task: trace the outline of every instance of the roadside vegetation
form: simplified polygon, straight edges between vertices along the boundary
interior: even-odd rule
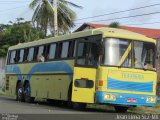
[[[14,22],[10,21],[9,24],[0,24],[0,57],[5,57],[7,53],[8,47],[15,45],[19,43],[29,42],[32,41],[44,38],[44,34],[40,29],[36,28],[33,27],[31,23],[31,22],[24,21],[24,19],[22,18],[17,18],[16,22]]]
[[[3,92],[1,86],[0,88],[0,96],[5,96],[5,92]]]
[[[160,100],[157,104],[157,106],[153,107],[145,107],[140,106],[138,107],[134,107],[127,110],[129,111],[126,111],[130,113],[145,114],[160,114]],[[115,111],[114,107],[112,106],[104,105],[92,104],[94,105],[90,104],[86,106],[88,107],[87,108],[95,109],[99,110],[99,109],[103,110],[107,112],[107,111],[110,112],[111,110],[111,112]]]
[[[34,10],[34,13],[32,17],[32,21],[26,21],[22,18],[17,18],[15,22],[11,21],[10,20],[8,24],[0,24],[0,57],[6,57],[8,48],[19,43],[29,42],[45,38],[54,36],[54,29],[53,31],[54,25],[54,12],[51,5],[46,1],[48,0],[34,0],[30,3],[29,7]],[[81,8],[83,8],[82,7],[66,0],[58,0],[58,23],[59,35],[62,35],[70,32],[70,29],[74,27],[75,25],[76,13],[69,7]],[[49,33],[46,32],[50,31],[49,32]]]
[[[160,100],[157,104],[157,106],[153,107],[141,107],[131,108],[129,111],[136,113],[142,114],[146,113],[144,114],[160,114]]]
[[[53,37],[54,35],[54,13],[53,9],[51,5],[48,1],[49,0],[32,0],[32,1],[29,6],[30,8],[34,10],[34,13],[32,17],[32,21],[34,25],[42,30],[46,37],[47,33],[47,30],[51,30],[50,31]],[[71,8],[71,7],[78,8],[82,8],[82,7],[71,2],[67,0],[58,0],[57,12],[58,26],[59,31],[58,29],[59,34],[64,34],[70,32],[70,28],[71,30],[74,26],[75,27],[76,14]],[[51,4],[53,1],[54,0],[50,0]]]

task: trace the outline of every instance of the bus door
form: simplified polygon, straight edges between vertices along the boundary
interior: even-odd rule
[[[72,92],[72,101],[75,102],[90,103],[94,103],[95,88],[96,74],[97,65],[98,55],[97,49],[98,47],[97,43],[93,41],[81,40],[82,41],[78,41],[76,45],[76,57],[74,71],[73,77]]]

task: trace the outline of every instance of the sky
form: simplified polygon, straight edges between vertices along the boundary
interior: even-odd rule
[[[160,12],[160,1],[158,0],[67,0],[83,7],[82,9],[76,8],[70,6],[73,11],[77,13],[77,18],[75,22],[77,26],[73,29],[75,29],[84,23],[100,23],[109,24],[112,22],[118,22],[121,24],[119,25],[130,26],[160,29],[160,13],[156,13],[156,12]],[[20,18],[21,17],[26,19],[24,20],[30,21],[33,13],[33,10],[29,8],[29,3],[33,0],[0,0],[0,16],[1,14],[0,20],[0,24],[6,24],[10,21],[16,22],[16,18]],[[147,6],[152,5],[156,5],[154,4],[158,4],[158,5],[146,8],[124,12],[114,14],[106,15],[99,17],[94,17],[94,18],[79,20],[83,18],[106,14],[115,12],[122,11],[135,8]],[[133,17],[122,19],[122,17],[134,16],[136,15],[149,14],[147,13],[152,13],[154,14],[137,17]],[[108,20],[111,19],[113,20]]]

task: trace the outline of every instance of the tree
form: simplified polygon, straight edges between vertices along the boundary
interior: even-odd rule
[[[18,18],[16,22],[15,23],[11,22],[9,23],[13,23],[11,25],[7,25],[1,24],[0,27],[0,57],[2,57],[6,56],[8,48],[9,47],[15,45],[19,43],[22,43],[36,40],[44,38],[44,35],[42,31],[38,29],[33,27],[30,22],[20,22],[24,19]]]
[[[120,28],[120,23],[118,22],[113,22],[111,23],[110,23],[109,27],[116,28]]]
[[[30,8],[35,9],[32,19],[33,23],[36,23],[36,26],[41,28],[41,29],[45,34],[46,36],[48,27],[49,25],[52,34],[54,37],[54,32],[53,28],[54,24],[54,13],[53,9],[49,3],[48,0],[34,0],[29,4]],[[75,25],[74,23],[76,16],[75,12],[70,9],[69,6],[72,6],[78,8],[82,8],[82,7],[75,4],[66,0],[58,0],[58,7],[57,5],[58,11],[57,9],[58,15],[58,28],[60,33],[65,33],[69,31],[71,27],[72,29]],[[53,0],[49,0],[51,1]]]

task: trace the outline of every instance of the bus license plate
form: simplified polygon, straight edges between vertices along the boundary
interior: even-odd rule
[[[129,98],[128,97],[127,102],[135,103],[136,101],[136,99],[134,98]]]

